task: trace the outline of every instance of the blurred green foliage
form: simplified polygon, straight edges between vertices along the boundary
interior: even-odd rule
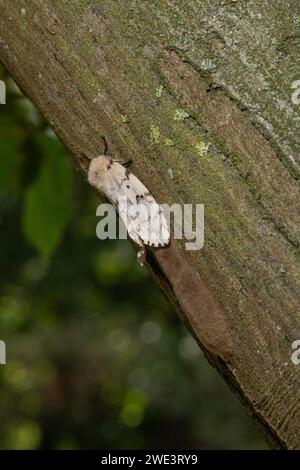
[[[73,184],[72,171],[71,173],[69,162],[66,158],[61,144],[55,139],[42,134],[37,137],[37,143],[43,157],[40,169],[35,179],[25,192],[25,196],[23,218],[23,228],[24,234],[28,241],[32,243],[45,258],[49,258],[53,253],[61,240],[71,216]]]
[[[197,345],[143,268],[137,264],[135,252],[127,241],[99,241],[95,236],[97,198],[78,173],[62,147],[33,106],[20,92],[9,77],[5,76],[8,91],[7,104],[0,107],[0,253],[1,259],[0,322],[0,338],[7,343],[7,364],[0,367],[0,449],[54,449],[205,448],[264,448],[265,444],[245,415],[243,409],[214,370],[208,366]]]

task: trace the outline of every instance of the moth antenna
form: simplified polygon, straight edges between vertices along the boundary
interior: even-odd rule
[[[106,140],[104,136],[102,135],[101,137],[104,143],[104,154],[105,156],[108,155],[108,145]]]

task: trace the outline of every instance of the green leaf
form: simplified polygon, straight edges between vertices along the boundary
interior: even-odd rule
[[[18,144],[14,141],[1,138],[0,143],[0,193],[9,188],[13,183],[16,179],[18,173],[19,165],[19,151]]]
[[[70,218],[72,209],[72,169],[69,164],[69,161],[60,143],[55,139],[43,136],[38,139],[43,155],[43,160],[40,170],[36,179],[26,191],[25,196],[25,203],[23,217],[23,228],[25,236],[29,242],[33,244],[44,258],[49,259],[61,241]]]

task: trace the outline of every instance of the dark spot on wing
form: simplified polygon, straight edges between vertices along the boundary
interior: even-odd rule
[[[121,184],[124,182],[129,180],[129,174],[128,176],[127,172],[126,170],[125,177],[121,179]],[[127,186],[128,188],[130,187],[128,186]]]

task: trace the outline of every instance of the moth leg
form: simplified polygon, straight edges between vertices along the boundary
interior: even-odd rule
[[[140,246],[140,247],[137,254],[137,259],[141,267],[142,266],[143,266],[146,260],[146,254],[144,245],[142,246]]]
[[[130,167],[133,162],[131,158],[130,160],[129,160],[125,162],[124,162],[120,160],[112,160],[115,162],[120,163],[123,167],[127,168]]]
[[[126,168],[128,168],[132,165],[133,161],[134,160],[130,159],[129,160],[123,163],[122,165]]]

